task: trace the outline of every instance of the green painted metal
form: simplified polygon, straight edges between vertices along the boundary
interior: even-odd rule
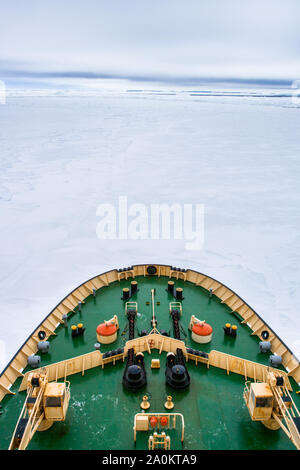
[[[214,367],[207,369],[204,364],[196,365],[189,360],[188,365],[192,383],[187,391],[173,391],[165,385],[165,370],[166,354],[153,350],[151,355],[144,353],[148,382],[144,390],[132,393],[122,387],[123,362],[86,371],[84,375],[78,374],[68,377],[71,383],[71,398],[67,418],[64,423],[56,423],[48,431],[36,433],[28,448],[35,449],[146,449],[150,432],[138,432],[136,446],[133,440],[133,422],[135,413],[140,412],[140,403],[144,394],[149,394],[152,412],[163,412],[167,394],[172,394],[175,404],[175,411],[184,415],[186,427],[184,444],[180,443],[180,426],[168,432],[171,438],[171,449],[295,449],[282,430],[270,431],[258,422],[252,422],[243,399],[244,377],[232,373],[228,376],[225,371]],[[251,329],[240,323],[237,317],[215,296],[210,298],[206,290],[191,283],[178,280],[175,285],[184,289],[183,312],[181,323],[186,336],[182,332],[182,338],[188,346],[208,352],[214,349],[268,365],[269,354],[260,353],[258,347],[259,338],[251,335]],[[118,339],[114,344],[101,346],[102,352],[124,346],[128,338],[128,331],[122,334],[127,322],[124,312],[124,303],[121,299],[122,288],[130,285],[130,281],[121,280],[97,291],[96,297],[88,296],[80,311],[73,312],[67,329],[60,325],[56,331],[57,335],[50,338],[50,353],[41,356],[41,365],[53,363],[92,351],[96,340],[96,326],[117,313],[120,325]],[[166,291],[168,277],[137,277],[139,292],[131,299],[138,302],[138,316],[136,324],[136,336],[142,329],[151,330],[151,288],[156,288],[155,310],[159,330],[164,329],[173,334],[168,302],[174,300]],[[0,418],[0,449],[7,449],[26,394],[17,392],[22,379],[18,379],[12,388],[16,395],[6,396],[2,402]],[[192,314],[210,323],[214,330],[212,342],[203,346],[192,341],[188,326]],[[239,325],[237,339],[224,336],[223,327],[226,322]],[[86,328],[84,336],[71,339],[71,324],[83,323]],[[158,371],[150,368],[151,358],[161,358],[161,367]],[[299,408],[300,396],[293,392],[292,396]],[[298,390],[297,384],[291,379],[294,390]]]

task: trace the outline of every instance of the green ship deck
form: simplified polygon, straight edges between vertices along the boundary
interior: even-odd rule
[[[179,423],[175,430],[166,431],[171,439],[171,449],[200,449],[293,450],[294,446],[282,429],[274,431],[268,429],[259,422],[252,421],[243,398],[245,376],[222,369],[188,360],[187,365],[191,380],[189,387],[183,391],[171,389],[165,382],[166,352],[152,349],[151,354],[144,352],[147,380],[146,387],[133,393],[122,386],[122,378],[125,364],[122,360],[87,370],[67,377],[71,385],[71,396],[66,421],[55,423],[48,431],[36,432],[27,449],[93,449],[114,450],[147,449],[150,432],[137,432],[136,444],[133,438],[134,415],[141,412],[140,405],[143,395],[148,394],[151,407],[148,413],[166,413],[164,406],[167,395],[171,395],[175,404],[174,412],[183,414],[185,422],[185,438],[182,444]],[[297,375],[290,373],[299,370],[297,360],[270,328],[264,323],[256,333],[245,319],[244,300],[235,310],[217,295],[216,284],[211,297],[208,287],[204,288],[194,275],[193,281],[180,279],[167,267],[162,268],[162,275],[146,276],[145,271],[136,266],[135,279],[138,283],[138,292],[130,300],[137,301],[138,309],[135,332],[137,338],[142,329],[150,332],[152,312],[151,289],[155,288],[155,312],[158,330],[166,330],[173,337],[173,328],[168,305],[174,299],[166,290],[170,275],[176,287],[183,287],[181,339],[188,347],[206,352],[216,350],[268,366],[271,352],[259,353],[260,332],[265,329],[269,330],[275,348],[285,348],[294,364],[287,369],[292,390],[291,394],[296,405],[300,408],[300,399]],[[128,321],[124,311],[125,303],[121,298],[123,287],[129,287],[132,277],[118,280],[118,273],[115,269],[115,276],[108,279],[107,285],[99,286],[93,295],[90,283],[88,292],[81,289],[84,299],[80,310],[76,305],[69,314],[67,329],[61,322],[55,330],[55,335],[47,330],[50,347],[49,353],[41,355],[41,367],[94,351],[96,340],[96,326],[117,314],[120,326],[116,343],[101,346],[101,352],[124,347],[128,337],[128,331],[124,331]],[[0,380],[3,393],[0,418],[0,449],[7,449],[26,396],[26,391],[18,391],[23,378],[18,373],[21,362],[21,349],[1,376],[10,380],[11,386]],[[212,341],[206,345],[193,342],[188,326],[192,314],[214,327]],[[70,326],[81,322],[86,329],[83,336],[72,339]],[[223,328],[226,322],[238,325],[236,338],[225,336]],[[151,359],[160,359],[160,369],[151,369]],[[27,346],[27,356],[30,352],[31,343],[27,341],[23,348],[23,356]],[[25,365],[22,375],[33,369]],[[62,308],[53,311],[62,316]],[[45,323],[36,330],[45,329]],[[17,374],[12,377],[13,369]]]

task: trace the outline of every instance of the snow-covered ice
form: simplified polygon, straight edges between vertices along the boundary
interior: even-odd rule
[[[7,351],[0,367],[4,365],[35,327],[68,292],[90,277],[110,269],[141,263],[163,263],[193,268],[220,280],[233,289],[261,315],[299,357],[300,353],[300,218],[300,117],[298,104],[286,96],[269,96],[274,90],[253,90],[258,96],[199,96],[176,89],[172,94],[116,91],[91,95],[53,94],[49,96],[15,92],[8,95],[5,105],[0,105],[0,151],[1,269],[0,337]],[[129,203],[197,203],[205,205],[205,242],[202,251],[186,251],[183,240],[99,240],[96,235],[98,205],[105,202],[116,204],[120,195],[127,195]]]

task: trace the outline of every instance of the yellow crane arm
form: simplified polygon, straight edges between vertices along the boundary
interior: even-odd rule
[[[300,415],[299,411],[292,398],[286,386],[279,387],[275,386],[273,389],[273,394],[281,416],[279,417],[277,413],[273,410],[273,416],[280,426],[290,439],[298,450],[300,450]],[[286,404],[289,403],[289,406]],[[284,419],[284,423],[282,422]]]
[[[43,419],[45,414],[41,408],[41,404],[45,387],[47,382],[43,381],[41,385],[36,398],[33,406],[29,412],[27,408],[27,403],[29,398],[32,398],[34,387],[30,388],[23,407],[18,420],[10,443],[9,450],[25,450]]]

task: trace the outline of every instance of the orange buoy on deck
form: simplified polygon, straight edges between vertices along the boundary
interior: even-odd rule
[[[158,423],[158,419],[154,416],[151,416],[149,420],[149,422],[152,428],[156,427]]]
[[[195,323],[192,328],[192,338],[195,342],[200,343],[206,343],[210,342],[212,338],[213,328],[209,324],[204,321],[203,322]]]
[[[97,336],[97,338],[99,342],[105,344],[109,344],[113,342],[117,339],[117,328],[115,324],[112,324],[108,322],[105,322],[97,326],[96,330]]]
[[[166,416],[162,416],[160,420],[160,424],[163,426],[166,426],[168,423],[168,418]]]

